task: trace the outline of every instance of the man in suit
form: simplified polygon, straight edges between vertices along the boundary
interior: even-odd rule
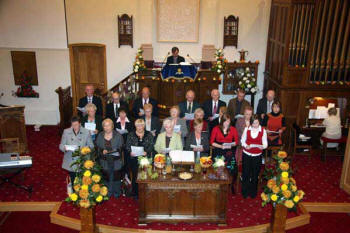
[[[245,107],[250,106],[250,104],[247,100],[243,99],[245,98],[245,92],[244,90],[239,88],[238,90],[237,88],[237,97],[230,100],[228,105],[227,112],[230,115],[231,119],[236,119],[234,118],[238,115],[244,115],[244,111]]]
[[[257,113],[262,121],[263,118],[264,120],[265,115],[271,112],[272,110],[272,103],[274,102],[275,98],[275,91],[271,89],[269,89],[266,94],[266,96],[260,99],[258,103],[257,109]]]
[[[182,62],[186,62],[185,61],[184,57],[178,55],[179,53],[179,49],[177,47],[173,47],[172,50],[172,56],[169,56],[167,59],[167,63],[166,61],[167,66],[169,64],[178,64]]]
[[[144,112],[143,107],[145,104],[152,104],[153,108],[153,110],[152,115],[158,117],[158,104],[156,100],[150,97],[150,90],[148,87],[144,87],[142,90],[142,94],[140,98],[137,98],[134,102],[132,110],[135,118],[141,118],[144,116]]]
[[[220,113],[219,112],[220,107],[225,106],[226,106],[226,103],[223,101],[219,100],[220,96],[220,93],[218,89],[213,89],[211,92],[211,97],[212,99],[205,101],[202,106],[205,113],[204,119],[211,121],[215,119],[219,115],[215,115]]]
[[[106,105],[106,118],[110,118],[114,123],[115,124],[117,119],[118,119],[119,114],[118,113],[118,109],[121,107],[127,109],[128,109],[128,104],[120,99],[120,94],[117,92],[113,92],[112,95],[112,102]]]
[[[94,92],[95,90],[93,85],[90,84],[86,86],[85,89],[86,96],[81,98],[79,101],[79,108],[83,108],[87,105],[85,104],[91,103],[95,104],[96,108],[97,108],[96,112],[96,116],[97,115],[103,116],[102,102],[100,98],[100,97],[94,95]],[[83,115],[83,112],[79,111],[78,113],[80,117]]]
[[[188,90],[186,93],[186,101],[180,102],[179,104],[180,112],[180,116],[182,119],[185,115],[185,113],[194,113],[196,109],[201,107],[199,103],[195,101],[194,102],[195,96],[195,92],[192,90]]]

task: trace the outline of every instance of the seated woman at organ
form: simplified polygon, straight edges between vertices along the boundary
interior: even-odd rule
[[[342,137],[341,120],[338,114],[337,113],[337,109],[334,107],[328,109],[328,117],[324,119],[322,123],[325,127],[325,132],[323,132],[322,137],[324,137],[330,139],[339,139]],[[328,142],[327,147],[337,147],[338,145],[338,143],[329,143]],[[321,146],[323,143],[322,138],[321,141]]]
[[[281,103],[278,101],[274,101],[272,105],[272,112],[265,115],[262,125],[266,128],[267,132],[268,142],[269,145],[282,145],[282,135],[285,130],[286,130],[286,124],[284,115],[281,112]]]

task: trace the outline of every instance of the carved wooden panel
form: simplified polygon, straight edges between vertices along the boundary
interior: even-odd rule
[[[38,85],[37,67],[36,63],[36,59],[35,52],[27,51],[11,51],[12,61],[13,70],[15,82],[15,85],[19,85],[21,84],[20,80],[24,72],[28,75],[26,76],[31,78],[31,81],[30,79],[32,85]]]

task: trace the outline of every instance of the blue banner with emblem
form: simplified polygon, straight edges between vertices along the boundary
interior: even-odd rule
[[[188,78],[195,79],[197,72],[197,70],[195,66],[193,65],[184,65],[176,64],[173,64],[169,65],[165,65],[162,70],[161,72],[162,76],[163,79],[172,78],[177,78],[181,79],[184,78]]]

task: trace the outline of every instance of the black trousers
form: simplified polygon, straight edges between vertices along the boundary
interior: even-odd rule
[[[250,196],[251,198],[255,198],[257,194],[257,192],[258,178],[261,167],[262,161],[262,155],[256,156],[250,156],[243,152],[242,167],[242,194],[244,198]]]
[[[74,181],[76,176],[76,172],[69,172],[70,180],[71,180],[72,188],[74,185]]]
[[[132,176],[131,182],[132,184],[132,189],[133,195],[139,196],[138,195],[138,184],[136,182],[138,174],[138,167],[139,169],[138,162],[138,158],[136,157],[130,157],[128,163],[129,169],[131,170]]]

